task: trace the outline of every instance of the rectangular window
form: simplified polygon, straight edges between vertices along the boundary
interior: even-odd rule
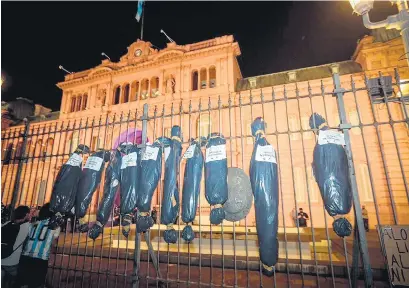
[[[92,139],[91,147],[91,151],[96,151],[99,147],[100,149],[100,138],[97,136],[93,136]]]
[[[70,112],[75,112],[76,104],[76,98],[74,97],[71,98],[71,103]]]

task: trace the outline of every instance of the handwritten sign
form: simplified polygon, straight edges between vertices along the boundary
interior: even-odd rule
[[[145,151],[142,157],[142,161],[152,160],[156,161],[157,157],[158,157],[159,147],[155,147],[147,146],[146,147]]]
[[[276,163],[276,155],[274,150],[272,146],[271,145],[267,145],[263,146],[258,145],[257,148],[256,153],[255,160],[261,162],[265,162]]]
[[[222,144],[223,145],[219,145],[208,147],[206,150],[206,163],[214,161],[217,161],[222,160],[227,158],[226,153],[226,145]]]
[[[183,156],[183,159],[188,159],[193,157],[196,146],[196,144],[192,144],[186,151]]]
[[[95,156],[90,156],[87,160],[85,165],[84,168],[89,169],[96,170],[94,171],[99,171],[101,167],[103,160],[102,158]]]
[[[345,145],[344,135],[343,134],[336,131],[328,130],[324,131],[320,131],[319,133],[318,140],[318,144],[321,145],[330,144]]]
[[[383,251],[385,257],[387,262],[388,266],[389,279],[392,286],[409,286],[409,225],[396,225],[392,226],[381,226],[380,230],[380,234]]]

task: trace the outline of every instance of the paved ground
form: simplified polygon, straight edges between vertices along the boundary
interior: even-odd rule
[[[341,275],[347,275],[345,268],[344,243],[339,238],[331,237],[333,255],[342,255],[333,260],[335,276],[332,277],[328,255],[321,255],[318,264],[328,269],[319,270],[320,277],[318,283],[314,268],[314,261],[304,261],[304,278],[300,273],[296,273],[287,275],[285,267],[286,259],[280,259],[280,263],[276,265],[278,271],[274,277],[270,278],[264,276],[260,277],[258,270],[258,259],[252,259],[248,262],[243,258],[238,257],[235,263],[234,258],[225,256],[223,263],[220,256],[212,255],[212,263],[204,254],[199,258],[191,254],[161,251],[160,256],[161,279],[166,283],[164,287],[285,287],[349,287],[348,278]],[[133,261],[133,249],[124,249],[112,248],[110,239],[113,236],[111,232],[106,239],[101,237],[95,242],[88,242],[85,235],[73,234],[62,234],[60,237],[58,254],[51,257],[49,264],[53,267],[49,269],[48,280],[51,287],[132,287],[134,262]],[[383,261],[376,232],[372,230],[368,235],[369,242],[368,246],[372,264],[376,272],[376,287],[388,287],[386,275],[382,275]],[[140,287],[155,287],[160,286],[152,263],[147,262],[147,252],[143,250],[140,273]],[[352,264],[352,238],[345,241],[349,263]],[[300,260],[290,259],[292,269],[300,271]],[[197,267],[200,259],[203,267]],[[363,288],[363,282],[359,281],[359,286]],[[218,268],[223,264],[226,269]],[[236,270],[233,268],[236,263]]]
[[[214,287],[233,287],[236,283],[237,287],[317,287],[317,276],[305,275],[303,283],[301,275],[294,274],[290,274],[288,278],[286,273],[276,273],[275,277],[268,278],[255,271],[235,271],[232,269],[220,269],[205,267],[192,267],[181,265],[180,266],[164,263],[160,265],[163,280],[170,279],[162,287],[208,287],[211,285]],[[50,264],[54,264],[58,267],[49,270],[48,276],[50,287],[132,287],[132,281],[133,265],[132,261],[110,259],[94,259],[87,257],[62,257],[58,256],[50,260]],[[141,280],[140,287],[161,287],[156,280],[156,273],[151,263],[142,262],[140,273]],[[348,280],[344,279],[328,277],[319,277],[319,287],[348,287]],[[388,287],[387,283],[377,282],[375,287]],[[363,282],[359,281],[359,287],[363,287]],[[192,281],[190,285],[186,284],[188,280]],[[77,271],[74,271],[74,267],[77,267]]]

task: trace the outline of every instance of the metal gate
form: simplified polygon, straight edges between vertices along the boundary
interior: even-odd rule
[[[164,225],[156,224],[140,243],[133,224],[129,238],[124,238],[112,219],[104,229],[102,236],[93,241],[85,234],[67,232],[61,233],[50,258],[47,280],[51,287],[129,287],[133,286],[200,287],[255,287],[310,286],[327,287],[364,285],[370,287],[375,281],[388,282],[376,228],[380,225],[409,223],[408,199],[409,147],[408,126],[409,84],[400,78],[397,71],[369,76],[360,73],[340,76],[334,66],[332,78],[240,92],[233,95],[213,95],[206,99],[195,99],[156,106],[144,105],[142,110],[124,112],[118,115],[104,114],[84,119],[45,121],[34,120],[2,131],[2,203],[14,207],[21,205],[36,207],[49,201],[54,180],[60,168],[78,144],[87,144],[93,152],[98,148],[110,149],[133,134],[151,142],[162,135],[169,136],[173,124],[182,127],[184,152],[190,139],[220,131],[225,136],[229,167],[239,167],[248,174],[250,160],[254,142],[250,129],[251,122],[257,117],[262,116],[267,123],[266,138],[276,148],[279,168],[279,259],[272,277],[262,276],[258,250],[254,206],[244,220],[233,223],[225,221],[219,226],[209,225],[210,206],[204,196],[204,184],[202,186],[198,212],[193,226],[197,237],[191,244],[185,244],[180,236],[184,225],[180,219],[175,227],[179,234],[178,243],[167,245],[163,239]],[[316,143],[315,130],[308,127],[309,116],[315,112],[323,116],[332,129],[340,129],[344,134],[353,194],[353,208],[347,218],[354,224],[355,232],[350,237],[340,238],[331,230],[332,219],[326,211],[311,168],[313,149]],[[94,222],[103,189],[101,182],[88,211],[88,223]],[[307,228],[300,227],[292,215],[301,208],[310,216]],[[152,201],[160,216],[163,184],[161,180]],[[369,212],[369,232],[365,231],[361,208],[364,204]],[[152,244],[155,258],[150,257],[145,239],[149,239]],[[156,273],[153,261],[156,257],[159,262],[160,275]],[[178,182],[183,185],[184,160]]]

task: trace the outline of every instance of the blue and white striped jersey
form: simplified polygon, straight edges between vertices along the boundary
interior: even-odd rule
[[[22,255],[45,260],[49,260],[50,252],[53,240],[59,236],[60,231],[60,227],[54,230],[51,230],[48,225],[49,223],[49,219],[44,219],[46,220],[38,221],[30,225],[28,237],[28,240],[24,248]]]

